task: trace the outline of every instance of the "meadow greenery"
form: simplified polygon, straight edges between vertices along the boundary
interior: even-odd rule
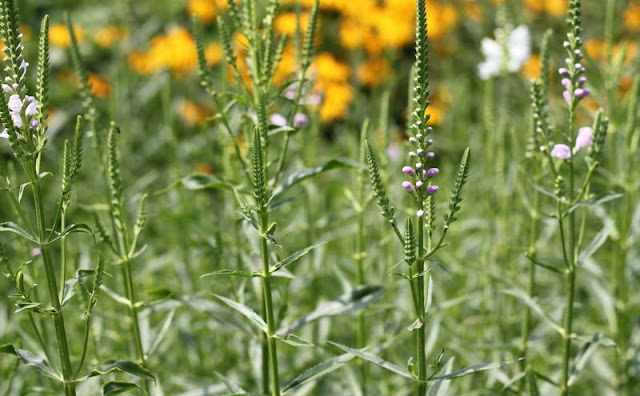
[[[4,50],[0,99],[2,199],[0,229],[0,394],[139,395],[521,395],[636,395],[640,386],[640,297],[638,293],[640,214],[637,162],[640,85],[640,7],[626,0],[588,1],[286,0],[144,0],[107,3],[0,0],[0,36]]]

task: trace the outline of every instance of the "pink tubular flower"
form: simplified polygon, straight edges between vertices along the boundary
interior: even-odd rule
[[[439,169],[437,168],[430,168],[427,172],[427,176],[431,177],[435,176],[439,173]]]
[[[278,113],[275,113],[270,116],[270,123],[275,126],[282,127],[286,126],[287,122],[286,118],[282,115]]]
[[[587,147],[592,143],[593,139],[593,132],[591,127],[581,127],[579,131],[575,144],[575,150],[577,151],[583,148]]]
[[[409,166],[405,166],[402,168],[402,172],[406,174],[410,175],[414,174],[414,169]]]
[[[550,154],[553,157],[561,159],[567,159],[571,158],[571,150],[567,145],[563,144],[556,144],[551,151]]]
[[[402,184],[403,188],[408,191],[413,191],[414,187],[412,183],[408,181],[404,181]]]
[[[430,185],[427,189],[428,194],[432,195],[436,193],[439,189],[440,188],[436,185]]]
[[[307,126],[309,123],[309,118],[306,114],[302,113],[296,113],[294,117],[293,122],[294,127],[299,128]]]

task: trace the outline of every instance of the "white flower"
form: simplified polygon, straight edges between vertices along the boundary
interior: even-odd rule
[[[511,31],[508,38],[505,46],[494,40],[487,38],[483,38],[481,42],[481,50],[486,60],[478,65],[478,71],[480,78],[485,80],[499,75],[505,66],[507,71],[512,72],[516,72],[522,68],[531,55],[530,33],[526,26],[521,25]],[[496,36],[500,36],[500,31],[496,29]]]
[[[9,110],[12,112],[19,113],[22,109],[23,103],[19,95],[14,94],[10,96],[8,103]]]

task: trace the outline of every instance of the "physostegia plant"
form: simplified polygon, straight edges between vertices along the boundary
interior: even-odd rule
[[[25,312],[28,317],[32,333],[42,350],[35,353],[9,344],[0,346],[0,352],[16,355],[21,362],[34,368],[44,376],[55,381],[66,396],[76,395],[76,385],[92,377],[108,374],[115,371],[128,373],[142,378],[154,379],[149,373],[133,361],[112,361],[99,368],[93,368],[86,374],[80,375],[87,357],[92,314],[103,279],[104,261],[99,257],[95,270],[78,269],[74,277],[67,279],[66,237],[75,232],[93,233],[85,224],[66,224],[66,213],[71,201],[71,194],[82,164],[84,129],[83,119],[78,117],[72,141],[65,140],[62,155],[61,191],[56,209],[48,214],[45,210],[44,186],[52,174],[42,169],[42,156],[48,140],[46,119],[48,99],[49,57],[48,37],[49,19],[46,15],[41,24],[35,96],[29,96],[26,77],[29,64],[23,57],[22,35],[18,29],[17,5],[11,0],[0,1],[0,31],[6,54],[0,106],[0,118],[3,128],[1,136],[7,139],[17,162],[28,180],[16,189],[10,177],[4,190],[19,218],[17,222],[6,221],[0,224],[0,232],[11,232],[36,245],[31,252],[36,258],[13,270],[13,260],[3,248],[1,260],[7,267],[6,275],[14,282],[17,312]],[[72,343],[66,331],[64,311],[81,285],[86,294],[84,313],[84,335],[76,348],[81,350],[79,360],[72,359]],[[46,303],[38,302],[37,281],[43,277],[36,264],[28,269],[28,264],[38,262],[42,259],[46,287],[50,301]],[[31,190],[35,223],[23,206],[24,191]],[[56,259],[53,254],[54,246],[60,244],[59,276],[56,273]],[[48,325],[44,318],[53,320],[55,338],[48,337]],[[107,382],[102,391],[107,392],[118,386],[113,382]],[[57,358],[52,354],[51,349],[57,350]],[[86,278],[93,276],[93,281],[88,283]]]
[[[546,77],[532,83],[532,89],[535,141],[540,143],[540,149],[550,173],[555,180],[554,191],[540,190],[547,192],[554,199],[555,209],[554,217],[558,225],[561,252],[564,268],[560,269],[537,259],[535,255],[529,255],[532,263],[554,272],[564,277],[565,308],[562,326],[547,319],[562,338],[562,348],[559,386],[561,395],[566,396],[570,394],[570,387],[579,372],[578,365],[571,364],[574,353],[573,343],[578,339],[573,329],[574,317],[574,303],[576,291],[576,277],[586,251],[593,250],[592,244],[583,250],[583,243],[585,236],[587,214],[585,208],[592,203],[590,188],[593,175],[599,164],[604,142],[608,127],[608,120],[600,110],[595,114],[593,126],[584,126],[577,128],[576,115],[582,100],[590,94],[590,89],[586,87],[585,68],[582,63],[583,59],[581,32],[581,0],[571,0],[569,8],[567,40],[562,42],[567,54],[565,61],[566,66],[558,69],[564,89],[563,97],[566,104],[568,117],[564,134],[557,133],[549,118]],[[533,299],[528,299],[527,303],[538,312],[542,312]],[[529,285],[531,295],[535,287],[535,277]],[[585,172],[581,168],[580,164],[584,162]],[[528,331],[524,331],[522,337],[527,337]],[[559,140],[564,143],[552,143]],[[587,154],[580,158],[585,150]]]

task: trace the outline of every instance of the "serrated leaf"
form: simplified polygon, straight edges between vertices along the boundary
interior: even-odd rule
[[[448,380],[461,377],[472,374],[478,372],[490,370],[499,368],[516,363],[522,360],[523,358],[507,362],[487,363],[478,364],[467,367],[450,373],[445,375],[432,377],[429,381],[444,380]]]
[[[36,244],[40,244],[40,242],[36,236],[32,235],[17,224],[12,222],[4,222],[0,224],[0,232],[9,232],[14,233]]]
[[[352,354],[362,359],[370,362],[378,366],[412,380],[416,379],[406,370],[392,363],[385,360],[380,357],[364,351],[355,349],[349,347],[335,342],[329,341],[329,343],[344,351]]]
[[[300,375],[291,380],[284,385],[281,390],[283,395],[288,393],[307,383],[315,380],[341,367],[346,363],[353,359],[356,356],[350,353],[346,353],[339,356],[329,359],[310,368]]]
[[[139,388],[137,384],[126,382],[119,382],[114,381],[106,383],[103,387],[102,392],[103,396],[107,396],[116,395]]]
[[[0,353],[11,354],[17,357],[22,364],[33,367],[49,378],[62,382],[62,378],[49,364],[46,360],[27,350],[15,348],[12,344],[0,345]]]
[[[262,331],[266,334],[268,331],[268,327],[266,322],[255,312],[250,308],[244,305],[219,295],[213,295],[220,300],[233,309],[239,312],[248,319]]]
[[[324,244],[322,243],[316,244],[303,249],[298,251],[294,253],[282,260],[277,263],[270,268],[270,273],[273,273],[286,266],[295,262],[307,254],[314,249]]]
[[[320,303],[314,311],[296,320],[289,326],[285,328],[281,328],[277,334],[284,335],[289,334],[303,326],[316,320],[321,318],[347,314],[357,311],[366,307],[380,297],[385,287],[374,285],[368,286],[359,286],[348,291],[336,300]]]
[[[354,168],[361,167],[361,164],[347,159],[333,159],[317,167],[304,169],[290,175],[284,183],[274,189],[273,194],[269,201],[271,201],[278,196],[297,184],[309,178],[323,173],[330,170],[340,168]]]

